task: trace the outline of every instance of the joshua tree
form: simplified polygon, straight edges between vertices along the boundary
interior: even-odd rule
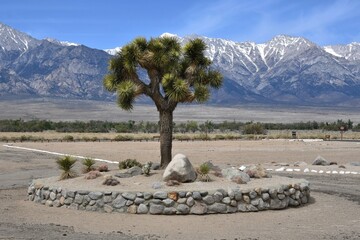
[[[117,101],[119,106],[124,110],[131,111],[135,100],[138,96],[143,95],[150,97],[155,104],[159,113],[160,123],[160,136],[161,168],[166,167],[171,160],[173,117],[173,113],[178,103],[187,103],[195,101],[200,103],[208,100],[210,96],[210,88],[219,89],[222,84],[222,75],[217,71],[210,69],[211,61],[203,55],[207,45],[200,39],[196,39],[190,40],[183,48],[177,39],[172,37],[165,37],[153,38],[149,40],[140,37],[135,39],[120,50],[114,58],[109,61],[109,72],[104,79],[104,85],[107,90],[113,92],[117,92]],[[141,79],[140,74],[140,70],[145,70],[148,76]]]

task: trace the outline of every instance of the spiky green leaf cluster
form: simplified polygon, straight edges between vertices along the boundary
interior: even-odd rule
[[[176,38],[170,37],[161,37],[148,40],[144,38],[137,38],[132,42],[122,48],[120,52],[109,62],[109,74],[104,77],[104,85],[107,90],[114,92],[116,91],[118,96],[118,104],[122,109],[131,110],[136,97],[144,94],[150,97],[154,101],[157,106],[167,106],[172,103],[176,107],[176,103],[197,101],[204,102],[210,98],[210,88],[219,89],[222,84],[222,77],[220,73],[210,68],[211,62],[205,55],[206,45],[201,39],[196,39],[190,40],[183,48]],[[139,77],[138,72],[140,68],[146,70],[150,80],[150,84]]]
[[[60,177],[60,181],[61,180],[69,178],[72,178],[76,176],[77,176],[76,172],[72,170],[73,167],[76,162],[76,159],[74,159],[69,156],[65,156],[65,157],[57,159],[56,162],[59,168],[59,169],[63,171]]]

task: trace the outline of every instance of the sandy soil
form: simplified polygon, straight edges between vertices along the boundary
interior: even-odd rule
[[[275,173],[296,178],[305,178],[312,183],[311,203],[304,207],[277,211],[268,211],[255,213],[197,216],[141,216],[125,214],[107,214],[46,207],[26,201],[26,187],[31,179],[60,175],[55,165],[54,156],[0,147],[0,239],[360,239],[360,175],[323,175],[312,173]],[[275,163],[287,163],[291,165],[298,160],[310,164],[319,154],[330,161],[335,161],[345,166],[347,170],[360,172],[360,167],[352,167],[347,163],[359,161],[359,142],[316,142],[312,143],[281,141],[221,141],[217,142],[174,142],[174,153],[185,153],[195,165],[211,159],[215,164],[223,166],[259,163],[276,168]],[[119,161],[128,158],[136,158],[141,162],[152,161],[157,162],[159,158],[159,146],[157,142],[141,143],[23,143],[18,145],[52,151],[81,155]],[[116,169],[115,163],[111,168]],[[339,166],[330,166],[334,169]]]

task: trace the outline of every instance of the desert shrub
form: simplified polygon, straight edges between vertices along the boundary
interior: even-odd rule
[[[251,123],[246,125],[245,124],[243,131],[244,134],[265,134],[265,130],[263,126],[263,124],[259,123]]]
[[[173,139],[180,141],[187,141],[191,140],[191,137],[187,135],[178,135],[173,137],[175,138]]]
[[[96,163],[95,160],[94,160],[91,158],[86,158],[82,161],[83,167],[84,165],[83,172],[86,173],[87,173],[91,171],[95,170],[94,164]]]
[[[73,170],[72,169],[75,163],[76,163],[76,159],[74,159],[69,156],[65,156],[65,157],[57,159],[56,162],[59,168],[59,169],[63,171],[60,177],[60,180],[76,177],[77,175],[75,171]]]
[[[122,169],[128,169],[135,166],[142,167],[142,164],[140,163],[135,159],[127,159],[123,161],[120,161],[119,163],[119,167],[120,171]]]
[[[117,135],[114,139],[114,141],[133,141],[134,139],[134,137],[129,135]]]
[[[211,166],[207,163],[209,162],[204,162],[206,163],[202,163],[197,169],[197,171],[199,175],[201,181],[210,181],[210,179],[209,175],[208,175],[211,169]]]
[[[223,135],[217,135],[213,138],[216,140],[224,140],[227,138]]]
[[[65,135],[63,138],[64,141],[69,141],[70,142],[74,141],[74,137],[71,135]]]
[[[82,141],[89,142],[90,140],[90,138],[86,136],[83,136],[82,139]]]
[[[201,134],[194,136],[195,141],[196,140],[198,140],[207,141],[212,139],[206,134]]]
[[[109,167],[105,164],[103,164],[99,166],[98,165],[97,170],[100,172],[105,172],[109,171],[108,168]]]
[[[143,165],[142,170],[143,174],[147,176],[148,176],[150,175],[151,167],[153,163],[151,161],[147,162],[147,163]]]

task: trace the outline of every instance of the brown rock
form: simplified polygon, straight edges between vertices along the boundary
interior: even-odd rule
[[[166,183],[167,186],[177,186],[181,184],[179,181],[175,180],[168,180]]]
[[[235,176],[231,178],[231,181],[236,183],[239,184],[246,184],[245,180],[244,182],[243,179],[239,176]]]
[[[172,199],[173,201],[177,201],[178,199],[178,193],[176,192],[169,192],[168,194],[168,198]]]

